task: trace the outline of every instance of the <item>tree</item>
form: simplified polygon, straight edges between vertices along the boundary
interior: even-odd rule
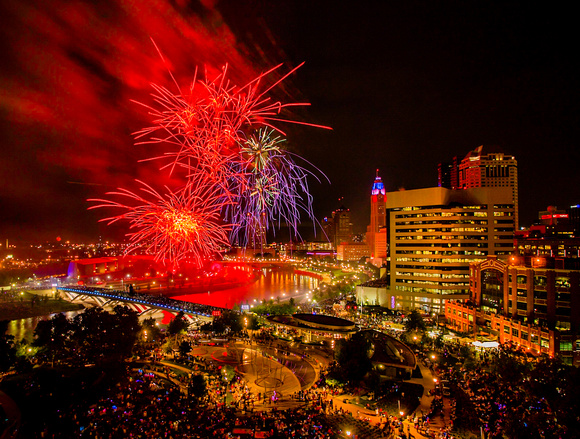
[[[189,395],[190,395],[197,399],[203,398],[207,392],[207,386],[206,381],[203,375],[193,375],[190,380],[188,388]]]
[[[518,360],[512,353],[502,350],[501,349],[492,366],[492,371],[505,382],[510,383],[519,383],[526,372],[527,367]],[[470,348],[469,352],[471,352]]]
[[[138,338],[138,335],[141,329],[141,325],[139,324],[138,313],[126,306],[121,306],[119,305],[114,308],[112,318],[112,325],[109,338],[109,343],[113,351],[123,357],[131,355],[134,346]]]
[[[179,350],[180,357],[183,357],[187,355],[192,349],[191,344],[187,341],[182,341],[179,345],[178,351]]]
[[[264,303],[260,305],[256,306],[251,310],[258,315],[287,315],[295,313],[297,307],[292,303],[288,302],[284,302],[279,304],[269,303]]]
[[[545,357],[535,364],[522,386],[525,390],[529,401],[536,406],[536,401],[542,401],[545,405],[544,413],[549,414],[548,419],[540,419],[541,423],[535,427],[539,430],[545,431],[555,427],[555,418],[560,426],[564,426],[569,432],[580,431],[580,420],[577,415],[580,408],[580,376],[578,368],[566,365],[558,358],[551,358]],[[567,436],[559,431],[554,431],[549,436],[554,437]]]
[[[74,340],[78,341],[78,348],[76,352],[79,362],[92,363],[100,362],[110,351],[106,332],[112,327],[109,313],[99,307],[87,308],[83,313],[74,316],[73,323]]]
[[[260,322],[257,315],[253,314],[245,314],[244,317],[247,321],[246,329],[251,330],[256,330],[260,328],[261,326]]]
[[[180,334],[186,331],[189,325],[185,319],[184,314],[181,310],[169,324],[167,330],[170,335],[175,335]]]
[[[51,319],[39,322],[35,330],[33,346],[40,347],[45,358],[51,361],[57,359],[61,362],[66,362],[75,364],[90,363],[116,362],[130,355],[141,329],[136,312],[124,306],[116,306],[113,313],[109,313],[98,307],[90,308],[79,314],[72,320],[67,319],[63,314],[54,315]]]
[[[218,334],[222,334],[226,332],[226,326],[224,320],[218,317],[214,317],[214,320],[207,326],[209,326],[209,330],[213,332]]]
[[[34,332],[34,339],[31,345],[41,348],[40,354],[45,357],[45,359],[53,362],[55,358],[59,361],[66,361],[75,350],[75,341],[73,335],[73,324],[64,314],[60,313],[47,320],[39,321]]]
[[[465,358],[463,365],[464,368],[468,370],[473,370],[477,365],[477,363],[475,359],[473,354],[469,353]]]
[[[161,335],[161,331],[158,326],[155,319],[156,318],[150,317],[143,320],[141,325],[143,329],[147,331],[148,336],[148,340],[154,341],[158,339]]]
[[[236,375],[235,374],[235,370],[233,366],[228,364],[226,364],[221,369],[224,376],[227,381],[231,383],[234,379]]]
[[[372,364],[369,357],[370,345],[370,341],[363,335],[356,333],[348,340],[340,340],[337,347],[336,358],[338,364],[340,373],[345,381],[351,385],[356,386],[372,368]]]
[[[405,323],[405,331],[410,332],[415,331],[420,332],[424,332],[426,329],[426,325],[420,313],[416,310],[412,310],[407,316]]]
[[[568,437],[570,433],[579,431],[580,423],[577,414],[580,407],[578,373],[578,369],[563,364],[559,359],[543,358],[534,364],[523,362],[511,353],[503,351],[495,358],[494,367],[496,374],[492,375],[498,388],[508,381],[513,389],[506,403],[506,415],[502,423],[506,436],[517,439],[524,438]]]
[[[212,326],[214,332],[219,333],[231,332],[236,333],[242,331],[241,316],[239,313],[229,310],[224,310],[220,316],[214,318]]]
[[[443,349],[444,345],[444,341],[443,336],[444,335],[440,334],[435,338],[434,343],[434,348],[438,350],[439,350]]]
[[[4,321],[0,321],[0,373],[8,371],[15,363],[16,355],[16,348],[14,344],[14,336],[6,334],[9,322],[6,320],[2,320]]]
[[[23,373],[28,372],[33,369],[33,365],[30,359],[38,352],[38,348],[30,346],[23,340],[15,344],[16,352],[16,357],[14,366],[15,370],[19,373]]]
[[[177,351],[178,350],[178,346],[173,338],[167,338],[165,342],[162,346],[162,350],[165,354],[169,355],[173,355],[175,359],[176,350]]]

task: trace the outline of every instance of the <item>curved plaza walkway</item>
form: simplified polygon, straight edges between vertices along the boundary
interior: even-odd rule
[[[259,343],[242,340],[228,342],[228,346],[194,346],[191,355],[225,365],[230,364],[242,375],[250,391],[254,394],[262,394],[259,402],[252,407],[254,411],[277,409],[281,410],[303,406],[308,402],[298,399],[299,392],[311,389],[315,394],[322,394],[320,390],[312,388],[319,378],[321,369],[326,368],[333,359],[324,352],[310,347],[298,346],[293,343],[278,340],[268,343]],[[424,387],[420,403],[415,412],[405,417],[400,427],[395,428],[395,433],[392,437],[396,438],[404,432],[407,437],[421,438],[432,437],[449,423],[449,403],[446,397],[442,415],[431,419],[427,430],[415,428],[414,419],[430,412],[433,397],[429,392],[435,388],[434,375],[418,360],[422,378],[414,378],[407,381]],[[365,420],[376,426],[382,426],[386,421],[385,417],[356,403],[356,396],[347,394],[335,395],[326,392],[322,397],[327,406],[342,410],[352,416],[352,421]],[[360,429],[358,437],[374,437],[364,434]],[[276,404],[271,402],[271,397],[275,394],[277,398]],[[269,397],[264,399],[264,393]]]

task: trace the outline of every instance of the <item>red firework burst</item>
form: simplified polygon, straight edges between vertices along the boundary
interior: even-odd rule
[[[177,264],[186,257],[193,257],[195,265],[199,266],[229,245],[227,236],[230,226],[221,224],[220,213],[224,203],[213,186],[206,184],[189,185],[177,192],[173,192],[166,188],[167,193],[161,194],[145,183],[137,181],[143,185],[142,190],[146,197],[136,194],[125,189],[107,193],[107,195],[120,196],[130,201],[125,203],[101,199],[93,199],[88,201],[101,203],[90,207],[90,209],[105,207],[116,208],[124,210],[122,214],[102,219],[110,224],[119,221],[129,221],[132,232],[127,234],[131,244],[127,249],[127,253],[140,249],[153,254],[158,261],[168,260]]]
[[[153,85],[155,91],[152,95],[158,106],[154,107],[139,103],[147,108],[154,119],[152,126],[135,133],[137,139],[143,139],[136,144],[161,143],[175,145],[176,149],[149,160],[172,158],[171,170],[177,165],[186,167],[190,172],[210,172],[221,179],[230,177],[226,164],[239,152],[239,146],[245,142],[246,135],[261,127],[269,127],[285,136],[277,123],[293,123],[329,129],[329,127],[291,120],[279,117],[281,110],[287,107],[308,106],[308,103],[289,103],[273,102],[266,94],[298,69],[302,64],[295,68],[262,91],[262,82],[267,76],[282,66],[281,64],[259,76],[241,88],[231,84],[227,78],[227,66],[223,68],[222,73],[213,80],[197,80],[197,71],[188,92],[184,92],[176,82],[178,93],[173,93],[166,88]]]
[[[319,125],[293,121],[279,116],[285,107],[304,106],[310,104],[273,102],[266,94],[300,67],[296,67],[269,86],[261,86],[266,77],[282,66],[278,65],[241,87],[233,86],[227,78],[227,65],[214,80],[197,80],[197,71],[189,88],[185,93],[174,80],[178,93],[174,94],[166,88],[153,85],[155,106],[144,105],[153,117],[153,125],[136,133],[137,144],[161,144],[169,146],[167,153],[147,160],[169,160],[162,168],[173,174],[177,167],[184,172],[184,189],[161,195],[144,182],[142,190],[151,197],[152,201],[124,189],[109,193],[132,201],[132,205],[106,200],[92,200],[101,203],[93,207],[111,207],[125,209],[124,214],[104,219],[110,223],[121,220],[129,220],[132,231],[130,251],[140,248],[155,254],[157,258],[178,262],[191,254],[199,264],[228,244],[227,232],[231,232],[229,237],[244,243],[259,230],[269,230],[265,222],[284,223],[297,235],[301,210],[314,220],[306,179],[307,172],[293,162],[289,155],[282,152],[277,137],[272,136],[274,131],[284,134],[277,124],[285,122],[327,128]],[[261,141],[251,143],[257,131]]]

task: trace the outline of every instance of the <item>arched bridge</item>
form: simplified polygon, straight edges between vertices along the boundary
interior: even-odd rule
[[[212,321],[214,316],[219,315],[225,311],[231,311],[224,308],[217,307],[172,299],[164,296],[108,289],[95,287],[79,286],[69,287],[64,286],[57,287],[57,291],[61,291],[72,301],[85,301],[90,298],[96,304],[102,307],[120,304],[128,306],[142,315],[158,310],[163,310],[175,314],[183,312],[185,316],[190,322],[196,321]]]

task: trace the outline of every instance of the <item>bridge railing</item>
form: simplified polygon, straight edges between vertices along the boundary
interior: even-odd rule
[[[171,311],[183,312],[186,314],[193,314],[208,317],[214,315],[213,311],[218,311],[222,312],[231,310],[223,308],[207,305],[177,300],[162,296],[155,296],[147,294],[120,290],[114,290],[96,287],[78,286],[72,287],[58,286],[57,290],[65,291],[75,293],[103,297],[111,299],[146,305]]]

